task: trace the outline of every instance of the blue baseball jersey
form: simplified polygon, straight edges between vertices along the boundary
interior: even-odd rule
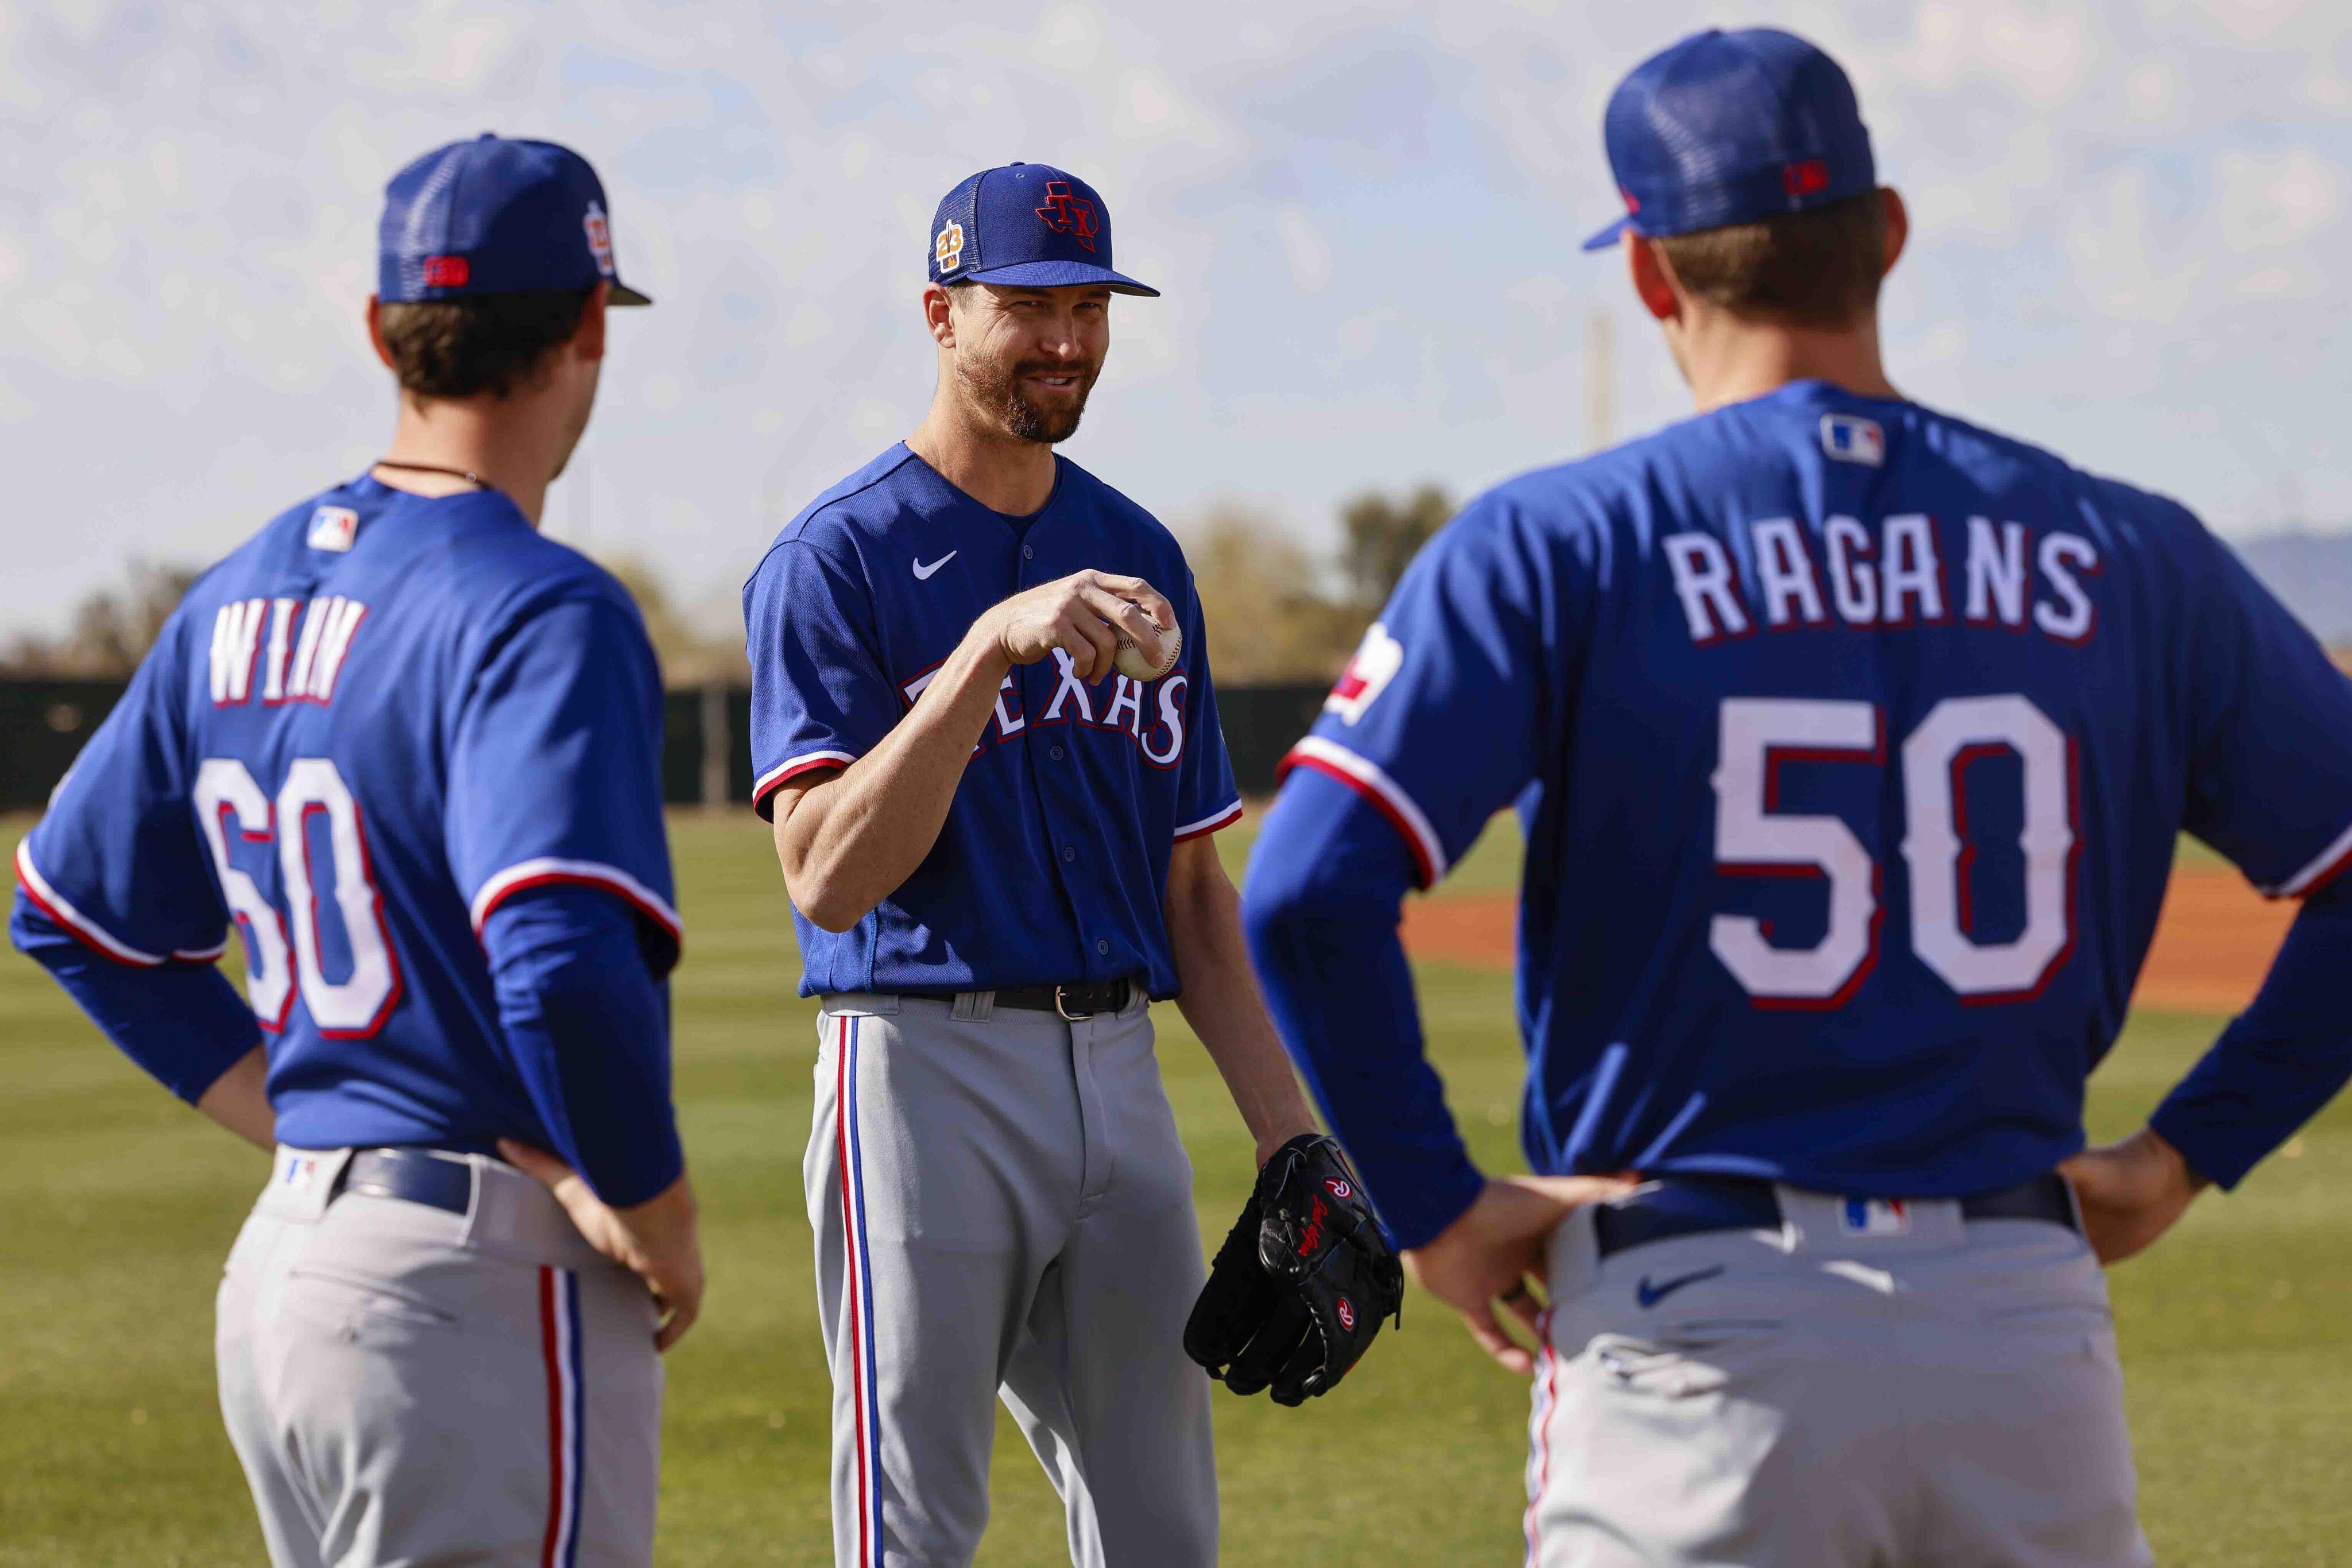
[[[1588,460],[1517,478],[1476,500],[1415,561],[1289,763],[1344,784],[1393,825],[1423,885],[1438,882],[1505,803],[1518,804],[1527,837],[1517,986],[1528,1061],[1523,1142],[1538,1172],[1721,1172],[1871,1196],[1964,1195],[2040,1174],[2081,1146],[2084,1082],[2119,1032],[2184,827],[2278,895],[2313,891],[2352,852],[2352,686],[2268,592],[2184,508],[1929,410],[1801,382]],[[1448,1159],[1444,1126],[1408,1157],[1366,1150],[1367,1174]]]
[[[523,891],[562,883],[607,894],[631,912],[641,954],[656,981],[677,962],[679,939],[658,786],[662,699],[656,665],[635,606],[609,573],[538,532],[507,497],[494,490],[427,499],[362,477],[285,512],[194,584],[119,705],[91,739],[16,856],[22,899],[87,946],[134,969],[210,963],[236,927],[245,946],[247,998],[268,1041],[268,1086],[280,1141],[299,1147],[426,1144],[488,1150],[501,1134],[572,1153],[571,1136],[551,1137],[526,1078],[553,1070],[517,1060],[480,936],[497,910]],[[630,1042],[656,1092],[630,1108],[637,1153],[605,1168],[652,1161],[652,1187],[676,1175],[666,1035]]]
[[[912,875],[846,934],[827,933],[794,912],[804,967],[801,994],[986,989],[1142,975],[1154,996],[1173,996],[1178,983],[1162,911],[1172,844],[1237,821],[1242,810],[1217,719],[1200,608],[1180,546],[1147,511],[1064,457],[1048,503],[1027,518],[1001,515],[961,493],[901,443],[818,498],[784,529],[744,588],[756,799],[764,815],[777,789],[819,769],[844,768],[884,739],[984,610],[1016,593],[1089,569],[1145,579],[1175,607],[1182,645],[1176,667],[1150,683],[1115,674],[1089,685],[1074,678],[1066,654],[1012,670],[960,783],[938,841]]]

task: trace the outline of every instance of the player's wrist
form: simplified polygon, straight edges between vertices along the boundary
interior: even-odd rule
[[[957,652],[979,674],[999,682],[1016,664],[1007,643],[1010,622],[1001,603],[982,612],[967,632]]]

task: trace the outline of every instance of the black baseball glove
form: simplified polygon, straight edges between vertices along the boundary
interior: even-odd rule
[[[1400,1260],[1374,1218],[1337,1142],[1311,1133],[1291,1139],[1267,1161],[1235,1226],[1219,1250],[1183,1335],[1186,1353],[1236,1394],[1247,1396],[1270,1387],[1275,1402],[1294,1406],[1328,1391],[1361,1358],[1385,1319],[1401,1309],[1403,1277]]]

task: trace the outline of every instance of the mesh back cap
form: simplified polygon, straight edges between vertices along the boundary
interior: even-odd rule
[[[1762,27],[1728,31],[1710,29],[1685,38],[1638,65],[1614,90],[1604,118],[1605,150],[1627,213],[1584,242],[1585,250],[1605,248],[1628,232],[1653,237],[1692,233],[1813,208],[1876,189],[1877,180],[1870,141],[1849,78],[1830,55],[1793,33]]]

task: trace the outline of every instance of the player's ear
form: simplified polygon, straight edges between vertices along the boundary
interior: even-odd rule
[[[1885,230],[1882,277],[1891,272],[1905,249],[1908,233],[1907,209],[1899,193],[1891,187],[1883,187],[1878,193],[1885,208]]]
[[[572,342],[572,351],[578,358],[590,362],[601,361],[605,354],[607,309],[610,292],[610,282],[599,281],[583,301],[579,322]]]
[[[396,369],[383,337],[381,320],[381,299],[376,294],[371,293],[367,298],[364,315],[368,335],[372,345],[381,362],[388,369]]]
[[[1620,242],[1626,254],[1630,277],[1636,296],[1654,319],[1663,322],[1675,319],[1681,315],[1681,300],[1670,267],[1660,247],[1651,240],[1627,231]]]
[[[927,284],[921,298],[927,329],[940,347],[952,350],[956,342],[954,321],[954,296],[950,290],[940,284]]]

